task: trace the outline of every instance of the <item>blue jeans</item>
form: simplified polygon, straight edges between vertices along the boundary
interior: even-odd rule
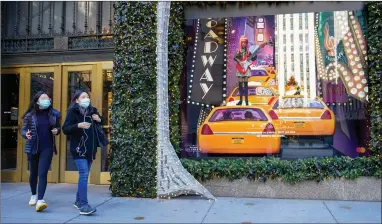
[[[88,179],[90,170],[92,163],[92,161],[85,159],[74,159],[75,163],[79,172],[78,187],[77,193],[76,196],[76,202],[78,202],[79,207],[82,207],[88,204],[87,193],[88,183]]]

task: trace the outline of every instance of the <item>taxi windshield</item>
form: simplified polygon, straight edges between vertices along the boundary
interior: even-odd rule
[[[262,70],[251,70],[251,76],[267,76],[269,75],[265,72],[267,71]]]
[[[268,120],[264,113],[260,109],[254,108],[231,108],[227,109],[217,109],[209,120],[209,122],[230,121],[266,121]]]

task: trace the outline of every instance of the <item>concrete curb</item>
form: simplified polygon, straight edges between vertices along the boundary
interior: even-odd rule
[[[240,197],[263,198],[301,199],[326,200],[340,200],[363,201],[381,201],[381,179],[369,177],[360,177],[355,180],[337,179],[330,179],[318,183],[314,181],[305,181],[293,185],[277,180],[269,180],[264,183],[257,180],[255,181],[251,181],[245,178],[238,180],[230,181],[227,179],[215,179],[201,183],[215,196],[220,197]]]

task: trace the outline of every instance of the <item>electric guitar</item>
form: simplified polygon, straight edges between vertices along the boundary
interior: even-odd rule
[[[263,43],[257,48],[257,49],[250,53],[247,59],[243,60],[236,64],[236,68],[238,72],[244,75],[248,71],[249,67],[252,63],[251,59],[254,55],[258,54],[259,51],[266,45],[268,45],[273,46],[273,42],[271,41]]]

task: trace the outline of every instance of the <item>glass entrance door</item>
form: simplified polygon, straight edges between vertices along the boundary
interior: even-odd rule
[[[91,99],[93,106],[96,106],[97,96],[97,91],[96,91],[99,87],[96,86],[96,82],[93,81],[97,79],[97,64],[92,64],[86,65],[67,65],[63,66],[62,89],[62,93],[61,110],[63,118],[63,123],[66,117],[68,109],[71,103],[73,97],[77,89],[81,89],[89,91]],[[78,179],[78,173],[72,156],[69,149],[70,143],[70,137],[63,134],[61,136],[60,167],[60,182],[71,183],[77,183]]]
[[[53,108],[54,108],[60,111],[60,106],[61,94],[60,90],[61,80],[61,66],[57,65],[55,66],[33,67],[27,67],[25,70],[26,79],[25,80],[25,96],[24,98],[27,103],[25,109],[26,111],[28,105],[30,101],[33,97],[38,91],[45,91],[51,99]],[[51,166],[48,173],[48,182],[53,182],[57,183],[59,180],[59,159],[58,155],[54,155],[53,157]],[[26,155],[23,158],[23,163],[26,166],[23,166],[22,181],[26,183],[29,179],[29,163]],[[60,140],[60,136],[55,137],[57,149],[59,152]]]
[[[21,181],[23,149],[23,142],[20,133],[22,122],[22,111],[24,111],[25,106],[24,93],[25,73],[25,69],[2,69],[1,72],[1,135],[1,180],[14,182]]]

